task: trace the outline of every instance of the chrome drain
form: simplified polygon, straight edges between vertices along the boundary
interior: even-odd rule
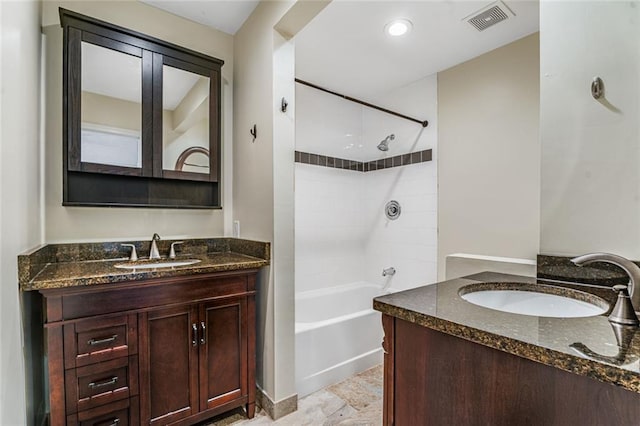
[[[401,208],[400,204],[396,201],[394,200],[390,200],[385,206],[385,214],[387,218],[391,220],[395,220],[400,216],[401,212]]]

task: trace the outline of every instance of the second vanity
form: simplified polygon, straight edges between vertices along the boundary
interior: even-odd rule
[[[270,244],[229,238],[184,241],[176,261],[185,258],[199,262],[172,267],[148,268],[148,261],[130,261],[121,256],[129,252],[118,243],[46,245],[19,257],[20,282],[22,290],[42,299],[45,349],[47,355],[50,411],[49,425],[192,425],[233,408],[244,406],[249,417],[253,417],[255,409],[255,312],[256,277],[259,268],[269,264]],[[149,243],[134,242],[141,254],[150,249]],[[160,241],[160,253],[168,253],[170,242]]]
[[[521,276],[485,272],[376,298],[373,308],[383,313],[384,343],[384,425],[435,425],[448,424],[471,425],[636,425],[640,423],[640,338],[636,328],[614,327],[608,320],[606,314],[579,318],[553,318],[509,313],[474,305],[463,299],[465,289],[490,284],[498,287],[514,283],[552,286],[560,294],[567,288],[581,289],[606,300],[612,307],[617,295],[609,288],[543,281]]]

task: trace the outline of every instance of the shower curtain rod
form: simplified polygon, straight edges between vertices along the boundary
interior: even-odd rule
[[[349,101],[357,103],[361,105],[387,113],[407,120],[421,124],[423,128],[428,126],[428,120],[421,120],[410,117],[387,109],[380,107],[352,97],[335,92],[308,82],[297,78],[295,78],[295,82],[342,98]]]

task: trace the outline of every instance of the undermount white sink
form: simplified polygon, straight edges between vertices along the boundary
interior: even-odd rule
[[[186,259],[184,260],[158,261],[154,262],[142,263],[124,263],[115,265],[116,268],[125,269],[145,269],[168,268],[174,267],[185,266],[195,264],[202,261],[199,259]]]
[[[517,284],[501,288],[492,289],[485,286],[487,285],[477,286],[472,285],[461,288],[459,294],[465,300],[473,304],[500,311],[517,314],[543,317],[566,318],[572,318],[596,316],[605,313],[609,308],[608,303],[601,298],[580,291],[564,288],[560,289],[566,296],[551,293],[551,289],[546,289],[542,286],[537,286],[524,284],[519,289]]]

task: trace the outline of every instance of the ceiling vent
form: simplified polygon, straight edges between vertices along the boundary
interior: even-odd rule
[[[507,19],[511,16],[516,16],[502,1],[497,1],[470,15],[465,18],[463,18],[479,31],[482,31],[494,25]]]

